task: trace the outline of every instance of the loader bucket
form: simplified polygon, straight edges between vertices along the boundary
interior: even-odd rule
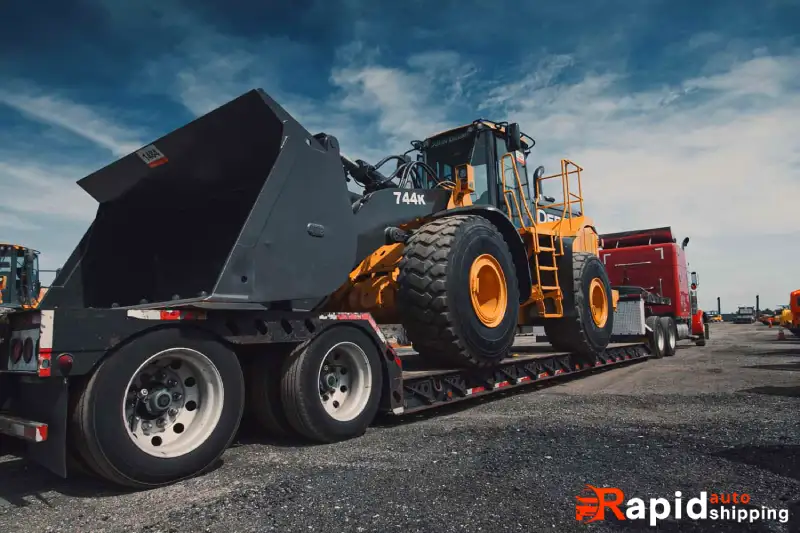
[[[187,301],[203,301],[223,304],[294,302],[296,308],[311,307],[345,281],[355,259],[357,238],[351,204],[337,144],[323,146],[279,105],[261,90],[253,90],[77,182],[100,203],[94,221],[47,293],[41,308],[70,307],[162,306]]]

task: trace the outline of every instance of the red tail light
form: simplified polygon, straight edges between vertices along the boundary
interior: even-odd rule
[[[23,359],[26,364],[31,362],[33,355],[33,341],[29,336],[25,341],[23,347]]]
[[[13,364],[17,364],[20,360],[22,356],[23,350],[23,343],[18,339],[13,339],[11,342],[11,358]]]

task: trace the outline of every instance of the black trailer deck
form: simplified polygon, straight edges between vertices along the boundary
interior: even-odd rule
[[[434,367],[421,359],[413,349],[405,347],[395,348],[402,366],[403,408],[394,410],[395,414],[406,414],[491,393],[500,389],[509,389],[588,371],[601,367],[647,359],[651,354],[643,342],[619,343],[611,344],[603,353],[590,359],[571,353],[554,351],[549,344],[538,342],[528,337],[519,336],[509,356],[497,367],[483,372],[465,370],[461,368],[448,368]]]

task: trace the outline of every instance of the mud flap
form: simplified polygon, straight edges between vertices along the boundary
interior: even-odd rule
[[[47,424],[47,439],[43,442],[35,443],[27,442],[25,457],[62,477],[67,477],[67,457],[66,442],[67,432],[68,386],[66,378],[54,378],[43,380],[25,377],[15,381],[12,388],[13,394],[8,403],[9,414],[25,419],[39,421]]]

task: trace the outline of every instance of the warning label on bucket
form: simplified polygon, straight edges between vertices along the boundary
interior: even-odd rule
[[[152,144],[141,149],[136,152],[137,156],[145,163],[152,168],[156,167],[168,162],[166,156]]]

